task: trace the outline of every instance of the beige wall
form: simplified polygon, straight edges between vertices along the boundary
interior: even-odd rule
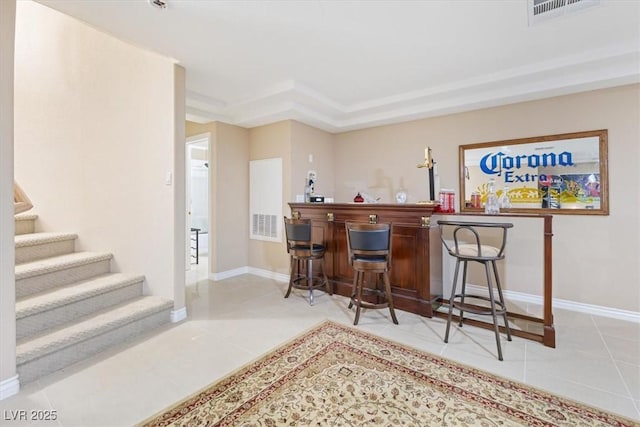
[[[217,183],[216,188],[217,195],[216,200],[218,213],[216,219],[218,271],[226,271],[231,270],[249,265],[248,247],[249,225],[249,130],[223,123],[219,123],[216,141],[215,158]]]
[[[180,207],[175,204],[184,192],[184,152],[181,161],[176,152],[176,139],[184,141],[184,119],[176,123],[175,115],[184,114],[184,73],[168,59],[127,44],[36,2],[18,2],[15,69],[15,176],[35,205],[34,212],[39,214],[39,229],[49,231],[70,231],[79,233],[78,250],[106,251],[114,253],[113,270],[146,275],[145,292],[173,299],[180,305],[184,291],[184,265],[173,256],[176,245],[183,245],[177,225],[184,222],[184,202]],[[172,174],[172,184],[164,183],[168,173]]]
[[[444,159],[443,147],[451,143],[446,135],[459,131],[449,118],[443,118],[439,125],[427,126],[424,121],[407,122],[399,125],[379,127],[337,134],[335,142],[335,202],[351,202],[357,192],[364,192],[375,198],[380,197],[380,203],[395,203],[395,193],[401,189],[407,191],[408,195],[407,203],[412,203],[428,199],[427,170],[415,167],[424,161],[424,151],[427,146],[432,147],[434,159],[439,163],[441,187],[446,188],[453,188],[457,175],[457,169],[452,169],[457,162],[457,153],[450,159]],[[458,145],[452,145],[446,156],[452,156]]]
[[[407,188],[410,202],[427,198],[428,192],[425,169],[417,169],[416,164],[422,161],[425,146],[432,146],[434,159],[438,162],[441,187],[458,189],[458,145],[608,128],[609,148],[610,216],[554,215],[553,262],[554,297],[577,302],[640,312],[640,191],[640,172],[638,167],[640,156],[640,84],[609,89],[589,92],[429,119],[344,133],[336,135],[335,162],[336,201],[351,201],[356,191],[363,190],[382,197],[382,201],[392,201],[393,192],[400,187]]]
[[[272,124],[249,129],[250,145],[250,160],[257,160],[273,158],[282,158],[283,168],[282,174],[283,178],[283,204],[282,211],[284,215],[290,216],[287,195],[293,194],[295,185],[292,179],[292,147],[293,121],[283,121]],[[256,240],[249,240],[249,266],[288,275],[289,261],[284,240],[279,243]],[[305,182],[300,177],[300,187]]]
[[[218,122],[201,124],[186,122],[186,133],[188,137],[206,133],[211,134],[209,188],[210,188],[209,209],[211,213],[211,246],[209,250],[209,273],[214,274],[246,267],[249,263],[249,131],[243,128]]]
[[[296,195],[303,195],[305,181],[309,170],[317,171],[317,179],[315,185],[315,193],[327,197],[333,197],[335,191],[334,176],[334,142],[335,138],[332,134],[295,121],[291,121],[291,193],[285,193],[285,202],[296,201]],[[308,161],[311,154],[312,162]],[[288,213],[288,208],[284,211]]]
[[[1,198],[0,207],[0,400],[18,392],[18,386],[16,366],[15,280],[14,270],[15,262],[13,194],[14,154],[14,107],[14,37],[16,4],[14,0],[0,1],[0,194]]]

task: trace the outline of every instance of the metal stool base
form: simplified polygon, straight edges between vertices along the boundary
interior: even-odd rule
[[[488,260],[484,261],[472,260],[484,264],[487,279],[488,297],[470,294],[465,294],[468,259],[457,259],[451,296],[449,300],[449,307],[447,324],[444,341],[447,344],[454,309],[459,310],[459,327],[463,327],[464,316],[464,312],[467,312],[479,315],[488,315],[492,316],[496,340],[498,359],[503,362],[503,357],[500,339],[500,331],[497,316],[502,314],[504,321],[504,326],[508,341],[512,341],[511,335],[508,322],[506,305],[504,299],[496,266],[495,260]],[[462,293],[455,294],[459,268],[461,261],[464,265],[463,270]],[[497,302],[494,297],[489,264],[491,264],[498,294]],[[469,299],[486,301],[490,303],[489,307],[479,306],[464,301]]]
[[[309,299],[310,305],[313,305],[315,299],[313,292],[314,290],[321,289],[331,295],[333,294],[332,286],[327,277],[324,271],[324,262],[322,258],[292,258],[291,262],[289,286],[285,295],[285,299],[289,297],[293,288],[304,290],[308,290],[309,294]],[[322,276],[314,276],[313,269],[313,260],[320,262],[321,266]],[[305,262],[307,263],[307,270],[306,274],[301,274],[301,264]]]

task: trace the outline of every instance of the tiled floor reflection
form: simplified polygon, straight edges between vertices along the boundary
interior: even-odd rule
[[[124,343],[118,348],[23,387],[19,394],[0,402],[1,426],[30,425],[27,421],[10,421],[12,411],[39,409],[56,411],[57,420],[36,424],[54,426],[131,426],[229,373],[325,319],[351,324],[353,317],[345,298],[317,292],[315,305],[309,306],[306,292],[294,290],[290,298],[283,299],[286,284],[251,275],[244,275],[216,282],[207,280],[206,257],[186,274],[190,283],[187,292],[188,320],[169,326],[133,343]],[[514,337],[512,342],[502,340],[505,361],[499,362],[496,357],[495,339],[492,331],[466,326],[460,329],[453,327],[448,345],[443,342],[445,320],[437,318],[429,319],[398,310],[399,325],[393,325],[386,310],[364,310],[358,328],[497,374],[635,419],[640,420],[640,324],[554,309],[557,333],[557,349],[551,349],[534,342]]]

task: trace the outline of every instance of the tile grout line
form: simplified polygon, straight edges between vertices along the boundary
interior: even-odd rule
[[[604,337],[593,316],[594,315],[589,315],[589,317],[605,347],[605,348],[622,383],[632,404],[636,411],[639,418],[640,418],[640,408],[635,400],[627,383],[617,363]]]

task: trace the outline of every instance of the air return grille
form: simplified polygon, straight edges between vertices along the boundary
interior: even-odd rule
[[[533,25],[539,22],[573,13],[580,10],[591,7],[596,6],[600,4],[600,0],[528,0],[529,12],[529,26]]]
[[[250,161],[250,192],[249,196],[250,222],[250,239],[277,242],[281,242],[283,218],[282,209],[283,200],[282,159],[278,158]]]
[[[280,219],[278,216],[274,215],[256,214],[252,214],[252,237],[260,236],[265,237],[269,239],[278,239],[278,222]]]

